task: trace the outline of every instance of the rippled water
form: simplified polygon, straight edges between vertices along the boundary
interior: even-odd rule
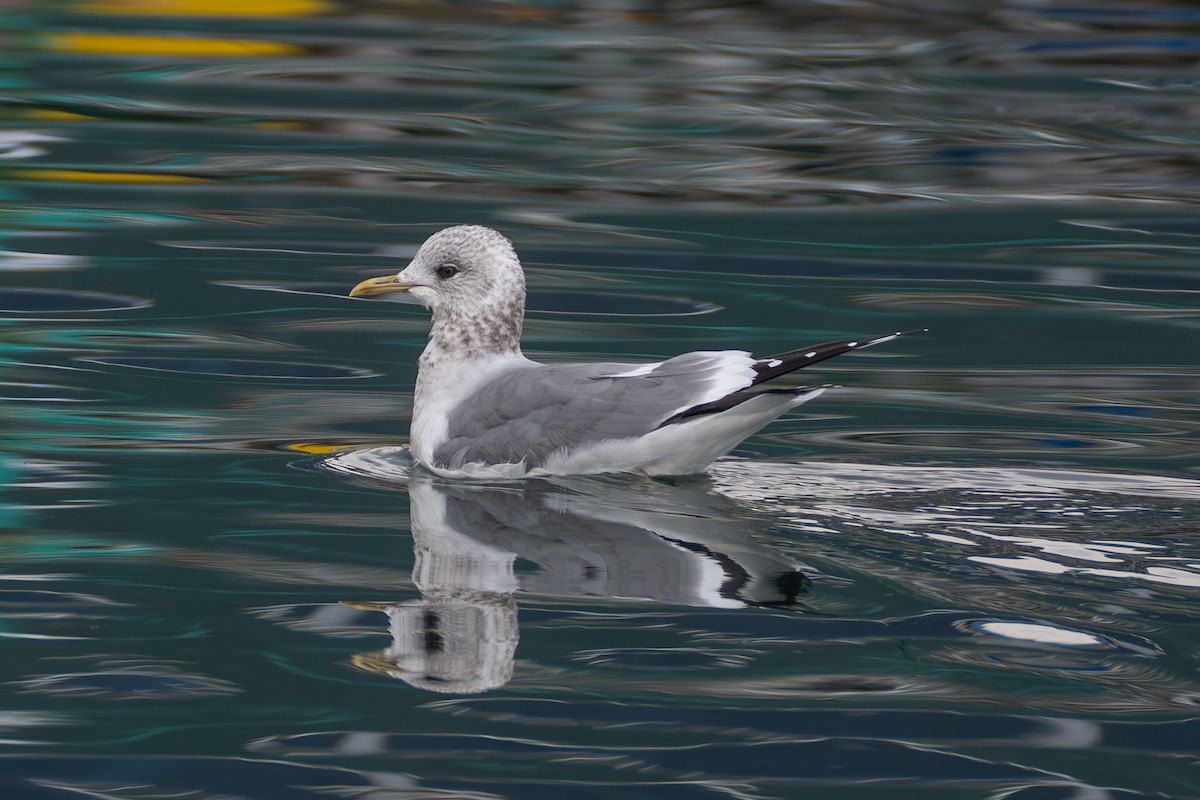
[[[1029,800],[1200,796],[1200,475],[1198,471],[1200,161],[1200,12],[1187,3],[946,3],[396,4],[323,0],[67,0],[6,6],[0,32],[0,557],[0,794],[5,800],[303,798],[1017,798]],[[829,339],[927,327],[931,332],[820,365],[813,380],[838,386],[754,438],[702,476],[663,481],[616,477],[483,485],[434,481],[409,464],[405,427],[427,319],[419,307],[346,299],[355,281],[400,267],[426,235],[452,221],[495,225],[517,241],[532,285],[525,348],[540,360],[651,359],[694,348],[737,347],[765,353]]]

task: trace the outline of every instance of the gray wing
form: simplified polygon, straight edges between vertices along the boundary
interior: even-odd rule
[[[553,452],[600,441],[645,435],[682,410],[718,399],[753,382],[755,359],[742,351],[692,352],[645,368],[619,364],[535,365],[510,372],[489,383],[448,415],[448,438],[434,452],[435,466],[454,469],[473,462],[493,464],[524,462],[528,468],[540,467]]]

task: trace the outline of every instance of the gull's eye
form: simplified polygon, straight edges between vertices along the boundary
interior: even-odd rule
[[[456,265],[450,264],[443,264],[437,268],[436,273],[439,279],[444,280],[451,278],[459,273],[459,269]]]

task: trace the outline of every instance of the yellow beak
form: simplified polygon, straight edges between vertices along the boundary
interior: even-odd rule
[[[397,282],[394,274],[367,279],[354,286],[349,293],[349,297],[368,297],[397,292],[407,292],[414,285]]]

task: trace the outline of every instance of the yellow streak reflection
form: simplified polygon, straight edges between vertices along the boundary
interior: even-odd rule
[[[336,444],[327,444],[319,443],[305,442],[303,443],[295,443],[286,445],[286,449],[312,455],[323,455],[332,453],[336,453],[352,449],[354,445]]]
[[[19,180],[100,183],[184,184],[183,183],[204,183],[206,179],[188,176],[166,174],[82,171],[68,170],[17,170],[11,176]]]
[[[252,55],[289,55],[302,53],[303,49],[297,46],[283,43],[254,40],[110,33],[74,32],[53,34],[48,37],[47,50],[77,53],[132,55],[160,55],[222,57],[231,57]]]
[[[94,120],[98,118],[83,114],[52,109],[29,109],[20,116],[26,119],[45,121],[65,121]]]
[[[256,0],[250,3],[237,0],[96,0],[92,2],[81,2],[78,7],[80,11],[91,13],[167,16],[223,16],[288,17],[313,15],[327,13],[334,9],[334,4],[321,0]]]

